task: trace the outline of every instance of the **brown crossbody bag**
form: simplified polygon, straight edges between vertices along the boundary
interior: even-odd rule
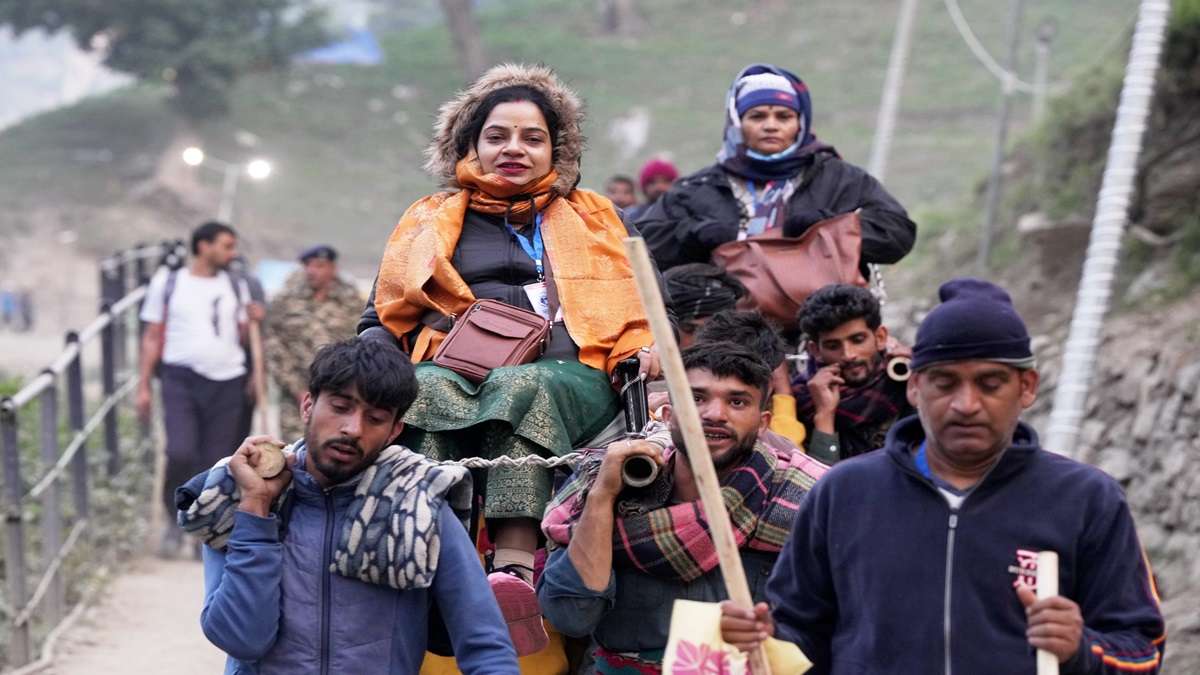
[[[453,325],[435,354],[433,363],[457,373],[473,383],[481,383],[494,368],[531,363],[541,357],[549,343],[552,323],[535,312],[519,308],[497,300],[477,300],[458,318],[451,317]],[[550,317],[556,316],[559,304],[550,264],[547,258],[545,279]]]

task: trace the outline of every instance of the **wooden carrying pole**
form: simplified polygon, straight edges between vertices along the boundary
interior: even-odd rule
[[[1036,598],[1042,600],[1059,595],[1059,558],[1057,553],[1053,551],[1040,551],[1037,557],[1037,577]],[[1059,675],[1059,662],[1057,656],[1051,652],[1039,649],[1036,654],[1037,662],[1037,675]]]
[[[252,366],[252,377],[256,400],[256,406],[259,422],[258,434],[270,434],[269,414],[267,409],[266,380],[266,374],[262,336],[260,322],[252,319],[249,323],[249,338],[251,350]]]
[[[740,607],[751,609],[754,605],[733,532],[720,491],[720,487],[675,337],[659,290],[657,276],[644,241],[640,238],[625,238],[625,247],[632,266],[640,298],[649,322],[666,378],[672,404],[672,414],[682,432],[685,448],[699,491],[703,508],[708,517],[710,532],[718,554],[721,573],[729,598]],[[770,675],[769,664],[761,647],[749,654],[751,671],[755,675]]]

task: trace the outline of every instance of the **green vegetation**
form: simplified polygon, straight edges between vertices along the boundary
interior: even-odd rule
[[[1155,98],[1141,159],[1135,198],[1130,210],[1131,222],[1147,235],[1129,237],[1122,274],[1126,281],[1157,260],[1170,260],[1172,273],[1160,295],[1167,301],[1200,283],[1200,268],[1195,263],[1200,249],[1200,179],[1193,169],[1200,155],[1200,47],[1200,0],[1176,2],[1158,77]],[[1025,136],[1019,143],[1013,157],[1018,177],[1008,192],[1005,204],[1006,221],[1011,223],[1022,214],[1039,210],[1054,220],[1089,220],[1093,215],[1105,165],[1124,71],[1124,59],[1115,55],[1078,80],[1067,94],[1056,100],[1044,124]],[[1015,252],[1015,235],[1010,233],[1001,247]],[[996,259],[1004,259],[1002,249]]]
[[[591,4],[564,0],[513,0],[484,11],[479,17],[489,56],[496,60],[540,61],[553,65],[587,99],[591,145],[584,162],[584,185],[597,188],[611,172],[633,173],[647,157],[669,151],[686,172],[710,163],[719,145],[723,98],[731,77],[748,62],[769,61],[791,68],[807,81],[813,93],[816,133],[855,163],[866,163],[897,9],[893,0],[858,0],[854,2],[778,3],[665,0],[639,3],[647,28],[636,40],[602,36]],[[288,257],[305,241],[328,240],[346,250],[348,262],[364,272],[377,262],[380,246],[406,205],[434,187],[421,168],[435,108],[462,84],[447,33],[441,23],[382,35],[387,62],[379,67],[297,67],[288,72],[257,72],[241,79],[233,91],[229,116],[200,123],[192,129],[212,155],[236,160],[260,153],[273,159],[278,171],[267,183],[241,185],[238,222],[254,244],[253,254]],[[47,206],[82,209],[108,206],[153,173],[178,126],[156,102],[163,90],[145,85],[34,120],[0,135],[0,232],[19,226],[18,215]],[[988,165],[999,85],[969,54],[939,2],[922,3],[887,183],[915,213],[961,206]],[[1060,26],[1053,59],[1055,76],[1074,77],[1094,63],[1132,21],[1134,9],[1122,0],[1094,0],[1085,6],[1069,0],[1044,0],[1026,11],[1028,33],[1043,19],[1054,17]],[[961,0],[965,14],[993,54],[1002,54],[1006,6],[984,0]],[[608,135],[611,122],[639,106],[651,119],[647,145],[628,158]],[[118,231],[84,240],[106,250],[122,242]],[[234,141],[240,130],[254,133],[260,144],[250,151]],[[1032,72],[1032,38],[1024,42],[1022,73]],[[953,226],[974,231],[978,215],[969,212]],[[1027,99],[1017,107],[1017,126],[1025,124]],[[215,188],[217,178],[205,173],[198,177]],[[110,161],[93,160],[103,150]],[[931,243],[922,232],[919,247]]]
[[[67,611],[77,603],[90,586],[101,582],[100,573],[141,551],[149,530],[149,505],[158,506],[158,496],[153,494],[154,456],[150,446],[139,443],[138,422],[130,414],[120,414],[118,419],[122,468],[115,476],[107,474],[102,432],[93,433],[86,450],[90,475],[89,498],[91,516],[79,542],[63,562],[64,591]],[[27,492],[53,465],[41,459],[40,432],[40,401],[34,401],[20,409],[17,416],[18,442],[23,490]],[[27,601],[56,551],[46,550],[42,529],[43,502],[26,500],[23,508]],[[61,536],[65,538],[78,520],[72,496],[71,476],[67,474],[57,481],[63,515]],[[75,434],[67,427],[65,392],[59,391],[58,445],[60,454]],[[0,594],[0,643],[7,648],[11,623],[11,597]],[[35,657],[42,642],[53,626],[47,625],[43,611],[38,611],[31,617]],[[15,394],[23,384],[19,379],[0,377],[0,399]],[[8,529],[0,529],[0,581],[4,580],[7,548],[2,545]],[[5,649],[0,649],[0,669],[6,665]],[[94,412],[98,401],[87,401],[87,409]],[[3,583],[5,594],[10,589]]]

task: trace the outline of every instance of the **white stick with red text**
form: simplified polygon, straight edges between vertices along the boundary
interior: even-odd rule
[[[1038,601],[1059,595],[1059,558],[1057,553],[1053,551],[1040,551],[1037,558],[1037,581],[1036,594]],[[1037,653],[1037,675],[1059,675],[1059,662],[1057,656],[1051,652],[1039,649]]]

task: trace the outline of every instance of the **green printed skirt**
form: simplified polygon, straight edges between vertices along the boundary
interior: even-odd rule
[[[478,386],[449,370],[427,363],[416,364],[416,372],[420,388],[418,397],[404,417],[405,429],[399,441],[413,450],[436,460],[452,460],[475,456],[491,459],[498,457],[563,456],[598,434],[619,412],[618,399],[605,373],[580,363],[548,360],[525,365],[496,369]],[[531,467],[494,467],[488,470],[485,490],[484,517],[488,519],[529,517],[540,521],[551,494],[552,482],[550,469]]]

